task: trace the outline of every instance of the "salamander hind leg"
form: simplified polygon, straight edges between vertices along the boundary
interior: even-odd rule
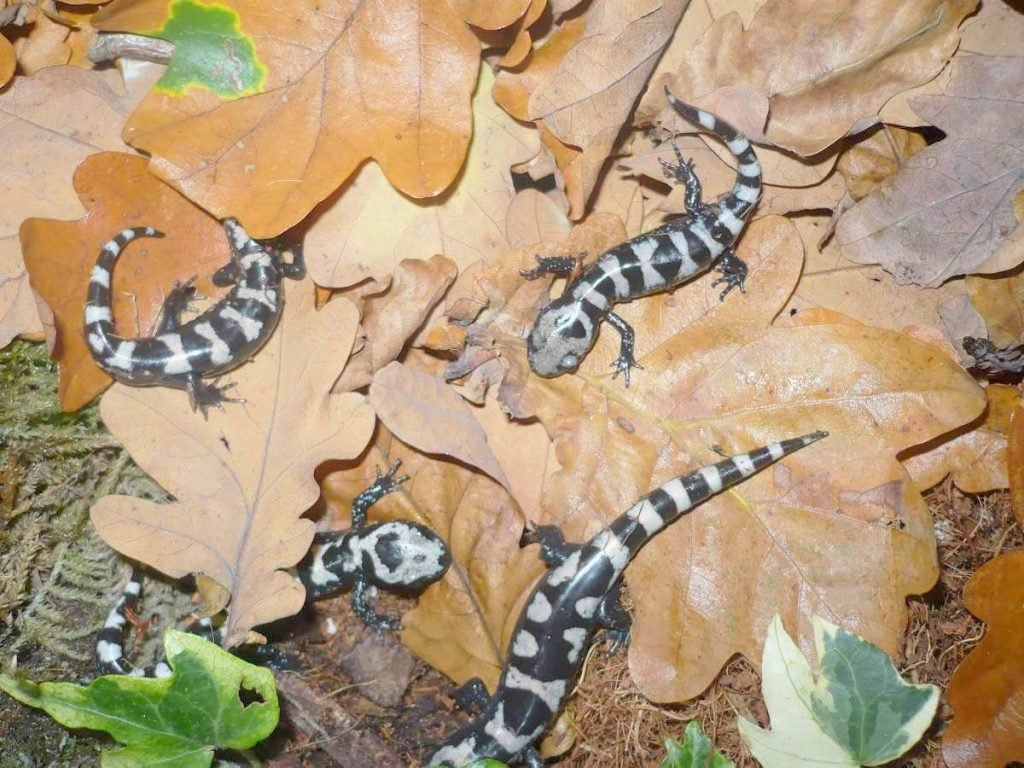
[[[540,544],[540,556],[542,561],[550,567],[556,567],[560,565],[574,552],[579,549],[579,545],[570,545],[565,542],[563,534],[557,526],[551,525],[544,525],[533,528],[526,528],[523,533],[519,542],[521,547],[533,544]]]
[[[621,582],[618,582],[608,593],[599,605],[597,615],[599,625],[605,628],[613,643],[608,651],[609,655],[627,644],[632,624],[632,618],[621,603]]]
[[[744,285],[748,272],[747,264],[736,256],[732,248],[727,248],[718,260],[714,269],[723,275],[714,281],[711,285],[725,284],[725,288],[720,295],[720,301],[724,301],[728,293],[734,288],[739,288],[741,292],[745,292]]]
[[[457,687],[453,694],[453,698],[461,709],[475,714],[483,711],[490,698],[485,686],[480,678],[474,677]]]
[[[684,160],[678,147],[673,141],[672,146],[677,160],[674,164],[659,158],[659,161],[663,167],[666,177],[674,180],[683,185],[685,189],[685,202],[688,213],[692,214],[705,211],[707,207],[702,201],[702,186],[694,170],[694,164],[692,159]]]
[[[280,260],[280,252],[278,258],[282,275],[290,279],[299,280],[303,279],[306,275],[306,268],[304,258],[304,247],[301,242],[291,248],[292,259],[290,263],[286,263]]]
[[[223,403],[227,402],[236,403],[245,403],[244,398],[226,397],[225,392],[235,386],[234,381],[221,385],[219,381],[204,382],[197,373],[193,372],[185,377],[185,385],[193,411],[200,410],[206,419],[210,406],[223,411]]]
[[[197,293],[195,282],[198,276],[193,276],[187,280],[182,282],[176,280],[173,287],[164,300],[160,314],[160,322],[158,326],[157,335],[178,332],[181,324],[181,315],[187,311],[191,311],[192,302],[205,298]]]

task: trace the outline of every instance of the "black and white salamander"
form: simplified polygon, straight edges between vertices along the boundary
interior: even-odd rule
[[[731,125],[709,113],[678,100],[666,89],[667,99],[681,116],[709,131],[725,142],[737,162],[737,176],[732,190],[711,203],[702,202],[701,186],[690,161],[683,161],[677,150],[678,164],[663,163],[666,175],[686,186],[686,214],[608,250],[566,287],[565,292],[540,312],[527,339],[528,359],[533,372],[548,378],[575,370],[595,343],[601,321],[606,320],[621,334],[619,357],[613,362],[614,378],[621,372],[628,387],[631,368],[640,368],[634,357],[635,334],[630,324],[610,310],[613,305],[672,288],[715,265],[722,275],[714,284],[725,283],[721,299],[734,287],[742,287],[748,270],[731,248],[744,228],[744,219],[760,199],[762,182],[760,164],[749,140]],[[530,280],[549,273],[571,273],[577,262],[571,257],[538,258],[538,266],[522,273]]]
[[[549,568],[527,600],[512,636],[506,662],[495,693],[488,699],[482,713],[448,739],[427,762],[427,766],[449,765],[458,768],[483,757],[509,762],[518,757],[531,768],[543,765],[532,745],[555,720],[581,668],[589,643],[600,625],[616,631],[622,638],[628,630],[629,617],[618,600],[621,575],[629,562],[652,537],[707,498],[746,479],[763,468],[827,435],[820,431],[737,455],[666,483],[639,501],[583,545],[566,544],[557,526],[542,526],[523,535],[525,543],[541,543],[540,555]],[[461,692],[464,699],[474,696],[482,702],[487,697],[479,680],[469,681]]]
[[[370,605],[370,588],[374,586],[405,593],[417,593],[442,577],[451,563],[451,555],[443,540],[426,526],[411,521],[395,521],[367,525],[365,516],[371,506],[408,478],[394,476],[401,462],[395,462],[386,473],[377,472],[376,481],[356,497],[352,506],[352,526],[350,530],[318,535],[319,549],[298,568],[298,575],[307,588],[307,599],[318,599],[346,589],[352,589],[352,605],[357,616],[374,629],[398,629],[401,623],[397,617],[376,614]],[[134,572],[122,594],[109,613],[96,645],[97,666],[102,674],[128,674],[140,676],[168,676],[172,670],[163,662],[152,667],[136,668],[125,657],[123,642],[128,610],[136,614],[142,582]],[[216,634],[210,619],[201,619],[192,629],[214,641]]]
[[[157,230],[147,227],[125,229],[103,246],[89,282],[84,315],[84,327],[87,343],[95,362],[116,380],[134,386],[168,386],[187,390],[194,411],[234,400],[223,395],[227,387],[200,380],[204,377],[218,376],[250,359],[270,337],[282,313],[282,278],[301,279],[306,273],[300,250],[293,251],[293,260],[286,264],[277,250],[264,247],[248,236],[237,220],[228,218],[223,223],[232,251],[231,261],[213,276],[215,285],[234,285],[229,292],[209,309],[186,323],[180,317],[196,297],[194,279],[174,286],[164,303],[156,335],[126,339],[115,334],[111,308],[111,274],[116,260],[130,242],[141,237],[163,237]]]

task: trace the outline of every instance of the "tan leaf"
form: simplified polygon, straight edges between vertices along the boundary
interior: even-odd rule
[[[224,98],[203,87],[155,89],[125,125],[125,138],[136,147],[153,155],[152,169],[201,206],[220,217],[236,215],[253,237],[272,237],[301,220],[369,158],[379,164],[390,183],[409,196],[420,198],[438,195],[459,175],[471,137],[470,98],[479,68],[479,43],[445,0],[371,0],[326,0],[317,4],[239,0],[231,4],[242,34],[253,45],[253,59],[264,67],[265,79],[254,93],[241,86]],[[149,33],[162,28],[169,8],[164,0],[109,5],[94,16],[94,26],[101,30]]]
[[[473,104],[475,135],[464,168],[453,189],[434,199],[414,201],[394,189],[376,164],[366,164],[314,222],[306,235],[306,255],[311,275],[319,285],[342,287],[391,274],[403,258],[427,259],[439,253],[463,267],[481,258],[490,259],[508,248],[505,215],[515,191],[506,168],[535,154],[539,145],[534,131],[517,124],[494,103],[489,93],[493,75],[484,66]]]
[[[1024,179],[1024,100],[1019,86],[1024,79],[1024,57],[967,57],[955,59],[951,66],[951,79],[944,96],[918,97],[913,105],[922,117],[938,125],[948,134],[944,140],[917,153],[881,189],[859,202],[839,220],[835,238],[846,257],[859,263],[880,263],[899,280],[933,288],[951,277],[963,274],[1001,272],[1024,260],[1024,229],[1013,213],[1012,199]]]
[[[705,95],[725,86],[746,85],[763,90],[771,105],[771,120],[766,131],[769,142],[803,156],[816,155],[846,135],[858,132],[877,120],[876,113],[894,95],[935,78],[958,44],[958,24],[976,7],[976,0],[932,0],[900,5],[896,14],[891,3],[850,0],[767,0],[745,30],[739,14],[729,14],[717,19],[698,46],[689,49],[675,73],[681,99]]]
[[[319,311],[314,311],[312,282],[288,285],[288,300],[278,329],[252,362],[232,373],[245,404],[227,403],[223,412],[212,411],[208,421],[192,412],[182,392],[163,388],[133,388],[118,384],[100,402],[103,420],[140,466],[177,499],[167,505],[127,496],[105,496],[92,507],[91,519],[102,537],[114,548],[175,578],[191,572],[204,573],[230,590],[225,642],[226,648],[244,641],[252,627],[297,613],[306,599],[302,583],[282,570],[298,563],[311,545],[314,525],[301,517],[319,495],[313,472],[326,459],[351,459],[362,452],[373,431],[374,415],[362,396],[354,393],[330,394],[331,387],[352,346],[358,321],[356,307],[340,298]]]
[[[38,334],[43,330],[22,258],[18,229],[25,219],[34,216],[76,217],[83,214],[83,207],[70,182],[72,172],[86,156],[102,149],[116,149],[124,146],[119,134],[123,116],[132,110],[147,86],[127,92],[115,71],[88,71],[67,67],[43,71],[30,78],[18,78],[0,94],[0,142],[5,148],[7,161],[0,164],[0,196],[4,201],[0,214],[0,347],[6,346],[18,334]],[[51,326],[50,343],[55,343]]]
[[[404,442],[428,454],[439,454],[452,457],[482,470],[510,490],[509,481],[488,443],[486,434],[475,418],[469,405],[439,377],[393,362],[376,372],[369,390],[370,403],[388,429]]]
[[[878,189],[883,182],[898,171],[908,158],[925,147],[927,143],[921,133],[897,127],[884,125],[842,153],[837,163],[837,169],[845,178],[847,187],[854,200],[859,200]]]
[[[571,228],[568,218],[550,198],[534,189],[529,188],[517,193],[509,206],[506,218],[506,230],[510,246],[514,248],[523,247],[540,242],[559,242],[565,239]]]
[[[939,445],[923,452],[916,450],[903,462],[919,490],[923,491],[935,485],[949,473],[958,488],[967,493],[981,493],[1008,487],[1008,435],[1010,431],[1010,413],[1021,400],[1015,387],[995,384],[985,389],[988,407],[984,417],[978,423],[963,428],[957,436],[942,441]]]
[[[450,0],[452,7],[464,21],[482,29],[493,30],[509,26],[515,23],[525,12],[531,4],[531,0],[505,0],[499,3],[492,0]]]
[[[996,277],[968,277],[965,282],[971,302],[984,319],[990,340],[998,346],[1008,346],[1024,339],[1024,278],[1018,273]]]
[[[988,624],[985,637],[956,669],[950,681],[947,693],[955,715],[942,738],[942,755],[949,768],[1001,768],[1015,761],[1024,761],[1024,668],[1020,661],[1024,653],[1024,551],[1014,551],[999,556],[982,567],[968,583],[964,591],[964,603],[971,612]]]
[[[895,654],[905,619],[904,595],[928,589],[936,577],[933,532],[926,506],[895,456],[976,418],[985,404],[979,387],[941,350],[898,333],[844,322],[788,327],[770,325],[792,290],[801,269],[801,243],[793,226],[777,216],[753,222],[738,249],[750,267],[746,293],[721,302],[711,274],[672,292],[615,307],[637,330],[637,357],[644,366],[628,389],[609,375],[619,340],[606,328],[577,374],[544,380],[527,371],[523,338],[545,290],[535,282],[513,284],[510,276],[533,256],[522,250],[476,279],[490,303],[469,328],[469,339],[484,339],[505,368],[498,396],[515,418],[537,417],[552,436],[561,468],[544,483],[542,523],[559,524],[569,541],[581,541],[647,491],[672,476],[715,459],[717,446],[729,454],[776,438],[824,428],[833,435],[820,451],[803,455],[704,506],[657,537],[631,565],[626,578],[637,607],[630,649],[630,670],[647,697],[660,701],[684,700],[702,691],[729,657],[738,651],[756,663],[765,626],[774,612],[780,611],[808,650],[813,643],[810,614],[831,615]],[[598,252],[619,239],[603,217],[594,216],[575,230],[564,248]]]
[[[167,234],[163,239],[144,239],[126,249],[113,273],[111,290],[115,327],[125,336],[149,335],[154,329],[165,298],[175,281],[200,275],[197,286],[201,295],[212,296],[225,290],[216,288],[208,277],[230,260],[230,249],[221,226],[147,171],[147,160],[141,156],[116,153],[101,153],[86,157],[75,172],[73,186],[88,210],[82,218],[71,222],[31,218],[22,223],[20,235],[31,287],[52,313],[51,353],[59,364],[58,392],[62,409],[71,411],[89,402],[112,382],[110,376],[95,365],[83,333],[85,299],[90,275],[103,244],[127,226],[152,226]]]
[[[90,14],[69,12],[58,14],[39,13],[25,36],[19,38],[15,44],[19,66],[23,74],[31,75],[45,68],[69,64],[90,68],[94,65],[85,57],[85,52],[96,35],[88,21]]]
[[[443,256],[436,256],[427,261],[406,259],[399,264],[389,287],[385,292],[368,298],[361,304],[361,324],[366,335],[366,342],[349,360],[340,379],[335,386],[335,391],[351,391],[370,384],[373,373],[397,358],[415,331],[422,326],[427,317],[455,279],[457,266]]]

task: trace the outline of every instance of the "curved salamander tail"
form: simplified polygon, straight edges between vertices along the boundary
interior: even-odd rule
[[[111,298],[110,293],[111,273],[115,262],[129,242],[141,237],[163,237],[164,234],[150,227],[125,228],[103,246],[91,274],[87,292],[84,317],[86,338],[93,355],[109,354],[112,349],[113,324],[111,312]]]
[[[666,98],[676,111],[685,119],[704,128],[725,142],[737,161],[737,177],[731,193],[723,199],[721,205],[728,208],[736,217],[743,217],[751,210],[760,197],[762,185],[762,172],[757,156],[749,140],[737,129],[727,122],[705,111],[678,99],[665,87]]]

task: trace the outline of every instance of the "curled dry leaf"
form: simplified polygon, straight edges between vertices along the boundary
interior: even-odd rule
[[[17,64],[14,48],[7,38],[0,34],[0,86],[4,85],[13,77]]]
[[[852,0],[767,0],[745,30],[738,14],[729,14],[717,20],[698,45],[687,54],[676,73],[682,97],[702,96],[725,86],[746,85],[761,89],[770,101],[771,119],[765,133],[769,142],[805,157],[819,154],[845,135],[855,133],[877,120],[876,113],[893,95],[935,78],[957,46],[959,23],[977,6],[977,0],[926,0],[908,5],[897,0],[879,0],[869,3]]]
[[[491,259],[508,248],[505,215],[510,202],[516,194],[507,168],[536,154],[538,142],[534,131],[518,124],[496,105],[489,94],[493,76],[485,65],[472,105],[475,135],[463,170],[452,189],[442,196],[415,202],[393,188],[379,166],[367,163],[341,191],[324,205],[306,235],[306,256],[312,278],[320,285],[342,287],[391,274],[403,258],[427,258],[440,253],[462,267],[482,258]]]
[[[966,279],[966,286],[972,304],[984,319],[988,338],[997,346],[1002,347],[1015,344],[1024,339],[1024,275],[1017,272],[1008,276],[990,277],[971,276]]]
[[[367,297],[361,304],[361,322],[366,338],[361,348],[350,357],[342,375],[335,386],[335,391],[351,391],[369,384],[374,373],[398,357],[412,335],[416,332],[455,279],[457,270],[451,260],[438,255],[427,261],[406,259],[399,264],[389,287],[384,293]]]
[[[445,0],[376,0],[366,3],[336,0],[313,3],[240,0],[229,9],[180,0],[171,5],[172,12],[189,19],[188,29],[203,28],[208,34],[182,36],[169,21],[167,0],[109,5],[93,18],[100,30],[140,32],[165,38],[178,46],[167,75],[126,123],[124,137],[136,147],[153,155],[152,169],[194,201],[219,217],[236,215],[254,237],[272,237],[301,220],[369,158],[379,163],[389,181],[405,194],[418,198],[435,196],[450,185],[462,167],[471,136],[470,98],[479,68],[479,43]],[[209,50],[209,36],[219,39],[222,58],[197,58],[192,76],[172,78],[176,61]]]
[[[929,589],[936,576],[933,534],[927,508],[896,459],[898,453],[976,419],[985,404],[980,389],[950,358],[933,346],[891,331],[842,322],[785,327],[770,324],[793,290],[803,262],[800,239],[792,225],[776,216],[753,222],[738,249],[750,267],[746,295],[731,295],[722,303],[710,274],[669,294],[659,294],[615,309],[638,330],[637,356],[643,367],[628,390],[609,376],[618,340],[607,328],[576,374],[544,380],[528,372],[523,337],[543,298],[544,286],[514,280],[517,270],[529,265],[532,254],[520,251],[476,279],[490,305],[467,330],[505,366],[498,397],[514,417],[537,417],[552,437],[561,468],[545,482],[541,523],[559,524],[569,541],[581,541],[655,485],[717,457],[715,446],[729,453],[816,429],[830,430],[831,439],[716,499],[661,534],[635,559],[626,576],[637,607],[630,649],[631,673],[646,695],[657,701],[684,700],[702,691],[734,652],[757,659],[762,635],[773,612],[783,613],[806,649],[811,645],[810,614],[843,617],[844,624],[894,654],[905,618],[904,595]],[[577,248],[596,254],[618,237],[605,217],[594,216],[575,230],[565,250]],[[474,346],[469,346],[464,359],[474,360]]]
[[[893,126],[883,125],[842,153],[837,162],[837,169],[846,181],[846,185],[853,200],[860,200],[880,187],[883,182],[898,171],[909,157],[921,150],[928,144],[920,132]]]
[[[561,147],[551,145],[564,179],[572,217],[579,219],[598,182],[604,164],[662,52],[667,45],[687,4],[687,0],[669,0],[655,4],[644,2],[619,3],[597,0],[581,18],[567,24],[528,60],[522,72],[498,78],[505,95],[495,97],[515,116],[542,123],[547,132]]]
[[[971,612],[988,624],[986,635],[954,672],[948,687],[949,702],[954,711],[954,716],[942,739],[942,756],[951,768],[1002,768],[1013,761],[1024,761],[1024,666],[1020,662],[1024,652],[1024,551],[1014,551],[1000,555],[982,567],[968,583],[964,591],[964,603]]]
[[[952,61],[950,82],[943,96],[920,96],[911,103],[920,115],[946,131],[946,138],[914,155],[881,189],[862,200],[839,220],[835,238],[846,257],[858,263],[880,263],[901,282],[934,287],[957,275],[1001,272],[1024,260],[1024,228],[1013,213],[1012,200],[1024,180],[1024,94],[1020,85],[1024,80],[1024,57],[963,57]]]
[[[119,133],[123,118],[136,104],[145,88],[126,90],[117,71],[88,71],[67,67],[43,71],[30,78],[19,78],[0,94],[0,145],[4,146],[5,160],[0,166],[0,197],[5,201],[0,211],[0,348],[19,334],[37,334],[43,330],[22,257],[17,230],[26,217],[46,215],[70,218],[82,215],[83,207],[70,183],[71,171],[96,150],[123,148]],[[51,327],[50,342],[55,343]]]
[[[125,336],[149,335],[155,327],[164,299],[176,279],[182,281],[199,274],[197,286],[201,295],[211,296],[219,292],[208,277],[231,259],[223,227],[148,172],[145,157],[107,152],[86,157],[74,174],[74,188],[87,210],[81,219],[70,222],[32,218],[23,221],[20,236],[31,287],[53,315],[52,354],[59,364],[59,396],[62,409],[75,410],[93,399],[109,385],[112,379],[94,364],[83,331],[83,312],[89,277],[103,244],[127,226],[151,226],[167,234],[161,239],[144,239],[132,244],[118,260],[111,288],[115,326]]]
[[[207,420],[192,412],[182,392],[165,388],[133,388],[118,384],[101,400],[102,419],[139,465],[175,497],[175,503],[163,504],[126,496],[105,496],[92,507],[91,518],[99,533],[112,547],[173,577],[202,572],[230,591],[225,642],[227,648],[244,641],[251,628],[298,612],[306,595],[301,583],[282,569],[295,565],[308,551],[314,532],[313,522],[300,518],[319,495],[313,471],[328,459],[349,459],[361,454],[371,436],[375,419],[363,396],[354,393],[330,394],[331,387],[352,347],[359,316],[353,304],[340,298],[315,312],[311,281],[287,285],[287,303],[278,329],[251,362],[231,374],[245,403],[228,403]]]
[[[449,456],[484,471],[509,491],[509,482],[487,442],[487,435],[472,414],[471,408],[442,378],[407,367],[398,362],[392,362],[374,375],[369,391],[370,403],[388,429],[404,442],[415,446],[426,453]]]
[[[531,0],[504,0],[500,3],[493,0],[449,0],[452,7],[465,22],[482,29],[493,30],[511,26],[522,16],[531,4]]]
[[[1008,438],[1007,443],[1007,459],[1010,491],[1013,510],[1019,525],[1024,528],[1024,405],[1016,404],[1011,412]]]

